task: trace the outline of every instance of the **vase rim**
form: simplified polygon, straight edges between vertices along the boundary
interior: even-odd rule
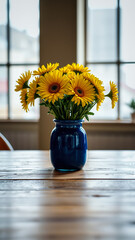
[[[83,119],[75,120],[63,120],[53,119],[54,122],[59,123],[81,123],[85,121]]]

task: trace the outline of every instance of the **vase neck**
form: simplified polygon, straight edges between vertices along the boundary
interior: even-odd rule
[[[82,126],[82,124],[83,120],[54,120],[54,121],[56,125],[56,127],[67,128],[78,128]]]

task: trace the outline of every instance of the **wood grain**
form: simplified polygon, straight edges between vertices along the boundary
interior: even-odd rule
[[[49,152],[29,151],[15,151],[11,153],[3,152],[0,156],[0,179],[12,179],[17,180],[21,179],[25,180],[36,179],[38,180],[43,179],[49,180],[58,179],[73,179],[80,180],[85,179],[83,180],[90,179],[135,179],[135,172],[134,168],[135,164],[135,151],[92,151],[88,153],[87,162],[83,170],[75,172],[67,173],[62,173],[55,171],[51,164]],[[8,169],[7,167],[8,164]]]
[[[54,171],[51,165],[49,157],[49,152],[35,151],[22,151],[6,152],[0,152],[0,240],[41,240],[45,239],[68,240],[96,240],[131,240],[135,239],[135,151],[89,151],[87,163],[83,170],[72,173],[68,173],[64,174]]]

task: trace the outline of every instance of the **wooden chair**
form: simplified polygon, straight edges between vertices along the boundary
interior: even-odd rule
[[[0,133],[0,150],[13,150],[13,148],[7,139]]]

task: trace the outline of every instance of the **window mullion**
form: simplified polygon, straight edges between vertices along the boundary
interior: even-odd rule
[[[7,0],[7,71],[8,87],[8,94],[7,98],[8,102],[8,119],[10,119],[10,71],[9,67],[10,57],[10,27],[9,12],[9,8],[10,8],[9,4],[9,0]]]
[[[116,0],[118,1],[117,4],[117,69],[118,85],[118,99],[119,97],[118,106],[118,121],[120,118],[120,0]]]

